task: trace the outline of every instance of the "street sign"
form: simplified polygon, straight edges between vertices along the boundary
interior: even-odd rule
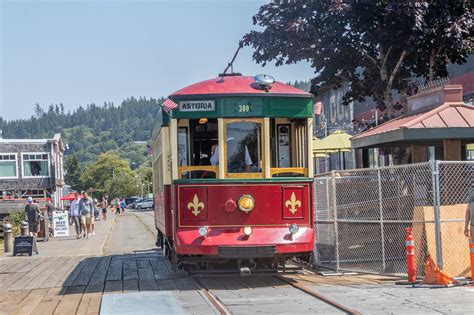
[[[67,212],[54,212],[53,215],[53,225],[54,237],[60,237],[69,236],[69,231],[68,216]]]

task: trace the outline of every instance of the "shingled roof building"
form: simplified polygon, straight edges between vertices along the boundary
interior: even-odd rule
[[[32,197],[40,199],[43,198],[51,198],[56,207],[62,208],[62,201],[60,200],[63,195],[64,177],[63,161],[64,151],[64,145],[59,133],[52,139],[0,139],[0,199],[12,199]]]
[[[351,139],[353,148],[366,150],[370,148],[383,148],[408,147],[411,151],[411,163],[424,162],[431,159],[456,161],[467,160],[467,146],[474,142],[474,107],[463,102],[463,90],[461,85],[442,85],[435,88],[426,90],[408,98],[408,113],[365,132],[355,136]],[[368,154],[362,153],[362,167],[370,167]]]

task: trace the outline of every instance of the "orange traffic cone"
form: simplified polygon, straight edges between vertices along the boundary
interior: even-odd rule
[[[425,267],[425,275],[423,280],[423,284],[447,285],[452,284],[459,283],[459,281],[455,280],[452,276],[445,272],[440,270],[430,254],[428,254],[427,261]]]

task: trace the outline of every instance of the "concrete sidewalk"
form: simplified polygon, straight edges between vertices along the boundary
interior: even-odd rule
[[[126,212],[125,216],[117,217],[114,229],[109,241],[106,246],[104,254],[115,254],[132,253],[138,251],[146,251],[155,249],[156,233],[154,227],[154,219],[152,211],[135,210],[131,210]]]
[[[68,237],[49,238],[49,241],[43,242],[37,242],[39,253],[38,255],[34,254],[30,258],[39,257],[37,258],[46,257],[71,256],[93,256],[102,255],[105,245],[115,223],[115,216],[110,216],[109,220],[95,222],[95,235],[89,237],[89,239],[76,239],[76,236],[74,226],[69,226],[70,230],[69,231],[70,236]],[[0,260],[8,259],[12,259],[12,254],[10,253],[1,255],[0,256]]]

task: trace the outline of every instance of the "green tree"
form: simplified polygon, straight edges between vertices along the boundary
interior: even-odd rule
[[[151,166],[151,158],[147,151],[146,147],[146,143],[129,142],[122,145],[118,151],[117,151],[120,157],[129,161],[133,169],[135,169],[142,165]]]
[[[262,6],[254,17],[254,24],[260,26],[263,30],[252,31],[244,36],[244,43],[254,47],[253,57],[259,64],[274,61],[278,65],[295,63],[301,61],[309,61],[314,69],[316,76],[312,81],[311,91],[316,94],[320,87],[339,87],[346,81],[351,87],[344,97],[345,105],[354,100],[363,101],[365,97],[373,97],[381,109],[386,109],[389,115],[393,107],[392,90],[404,91],[413,73],[435,77],[444,73],[447,62],[464,62],[466,57],[472,52],[473,43],[472,38],[473,26],[471,10],[468,1],[402,1],[388,0],[366,1],[321,1],[301,0],[299,1],[273,1]],[[436,66],[427,69],[432,61]]]
[[[65,169],[65,180],[66,184],[70,185],[73,190],[79,191],[82,189],[81,182],[81,170],[78,159],[77,159],[76,155],[66,156],[64,165]]]
[[[97,161],[89,165],[84,171],[81,176],[81,181],[85,189],[92,188],[101,197],[106,191],[106,182],[116,178],[125,177],[134,177],[127,161],[120,158],[115,152],[111,151],[111,152],[102,153],[99,157]]]
[[[51,138],[55,133],[60,132],[69,147],[67,154],[76,156],[82,167],[97,160],[101,153],[112,150],[116,150],[125,158],[135,163],[134,169],[144,163],[149,163],[149,159],[144,156],[145,145],[139,144],[135,147],[135,142],[143,142],[149,140],[156,118],[160,109],[159,100],[154,99],[136,98],[131,97],[125,100],[118,106],[111,103],[106,103],[102,106],[91,104],[85,107],[79,106],[76,110],[65,112],[63,104],[49,106],[46,111],[37,103],[33,108],[31,118],[7,121],[0,118],[0,129],[4,131],[4,138]]]
[[[411,70],[418,76],[425,77],[427,81],[432,81],[440,77],[448,77],[447,62],[462,64],[466,62],[466,57],[473,51],[474,33],[474,26],[472,12],[469,10],[468,1],[449,0],[449,1],[424,2],[423,21],[425,27],[419,29],[414,46],[414,53],[409,56],[412,59],[410,63]]]
[[[133,196],[138,195],[140,190],[139,183],[137,179],[133,174],[128,172],[124,173],[118,172],[116,176],[105,181],[104,190],[108,195],[110,199],[113,199],[119,197]]]
[[[142,193],[142,188],[144,196],[147,192],[147,189],[151,194],[153,191],[153,174],[152,167],[144,165],[142,165],[134,171],[135,177],[139,183],[138,186],[140,189],[140,193]]]

